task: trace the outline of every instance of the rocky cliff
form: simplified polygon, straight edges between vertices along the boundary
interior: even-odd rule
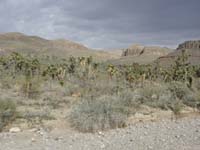
[[[170,53],[166,56],[161,57],[156,60],[157,61],[161,64],[159,65],[166,66],[171,66],[173,64],[177,57],[178,56],[182,54],[182,50],[185,50],[186,54],[189,56],[188,61],[189,61],[191,65],[200,65],[200,40],[196,40],[198,41],[187,41],[181,44],[180,43],[176,51]]]
[[[144,46],[137,44],[135,45],[134,45],[128,48],[123,51],[122,56],[134,56],[149,55],[153,55],[158,56],[158,57],[167,55],[171,50],[167,48],[165,48],[154,46]]]
[[[188,49],[200,49],[200,40],[196,40],[198,41],[187,41],[183,43],[178,46],[177,50]]]

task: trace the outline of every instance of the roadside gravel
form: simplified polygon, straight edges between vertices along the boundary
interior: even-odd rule
[[[185,118],[175,121],[167,120],[161,120],[156,122],[152,122],[138,123],[134,125],[131,125],[126,128],[122,129],[111,130],[106,132],[101,132],[93,134],[89,133],[79,133],[75,131],[65,130],[54,130],[50,132],[46,131],[43,129],[35,129],[24,131],[17,133],[0,133],[0,150],[103,150],[167,150],[200,150],[200,116],[194,116],[196,117]]]

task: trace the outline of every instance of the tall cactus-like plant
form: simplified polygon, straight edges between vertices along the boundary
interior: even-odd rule
[[[75,58],[71,56],[69,59],[68,72],[68,73],[73,74],[75,73],[76,63],[76,59]]]
[[[187,86],[191,88],[192,86],[193,80],[193,76],[195,72],[195,67],[191,66],[189,61],[188,60],[189,56],[184,49],[183,51],[182,49],[182,52],[180,56],[179,55],[175,61],[175,65],[173,67],[173,75],[172,73],[173,80],[177,81],[181,81],[187,84]]]
[[[107,71],[111,80],[113,77],[118,71],[116,67],[113,65],[111,64],[107,66]]]
[[[182,52],[180,56],[179,55],[175,61],[175,65],[173,67],[173,80],[186,82],[189,75],[190,75],[188,69],[189,71],[190,63],[188,61],[188,55],[187,55],[185,50],[182,50]]]

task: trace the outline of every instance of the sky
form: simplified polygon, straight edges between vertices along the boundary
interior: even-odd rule
[[[0,33],[11,32],[21,32],[30,35],[35,35],[50,39],[57,39],[63,38],[81,43],[92,48],[102,48],[106,49],[125,48],[136,43],[146,45],[153,45],[170,47],[175,48],[180,43],[186,40],[193,40],[200,39],[200,0],[0,0]]]

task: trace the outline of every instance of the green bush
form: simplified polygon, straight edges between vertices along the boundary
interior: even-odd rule
[[[0,99],[0,131],[2,130],[4,126],[5,126],[12,121],[15,117],[16,111],[16,107],[14,103],[10,100],[4,100]]]

